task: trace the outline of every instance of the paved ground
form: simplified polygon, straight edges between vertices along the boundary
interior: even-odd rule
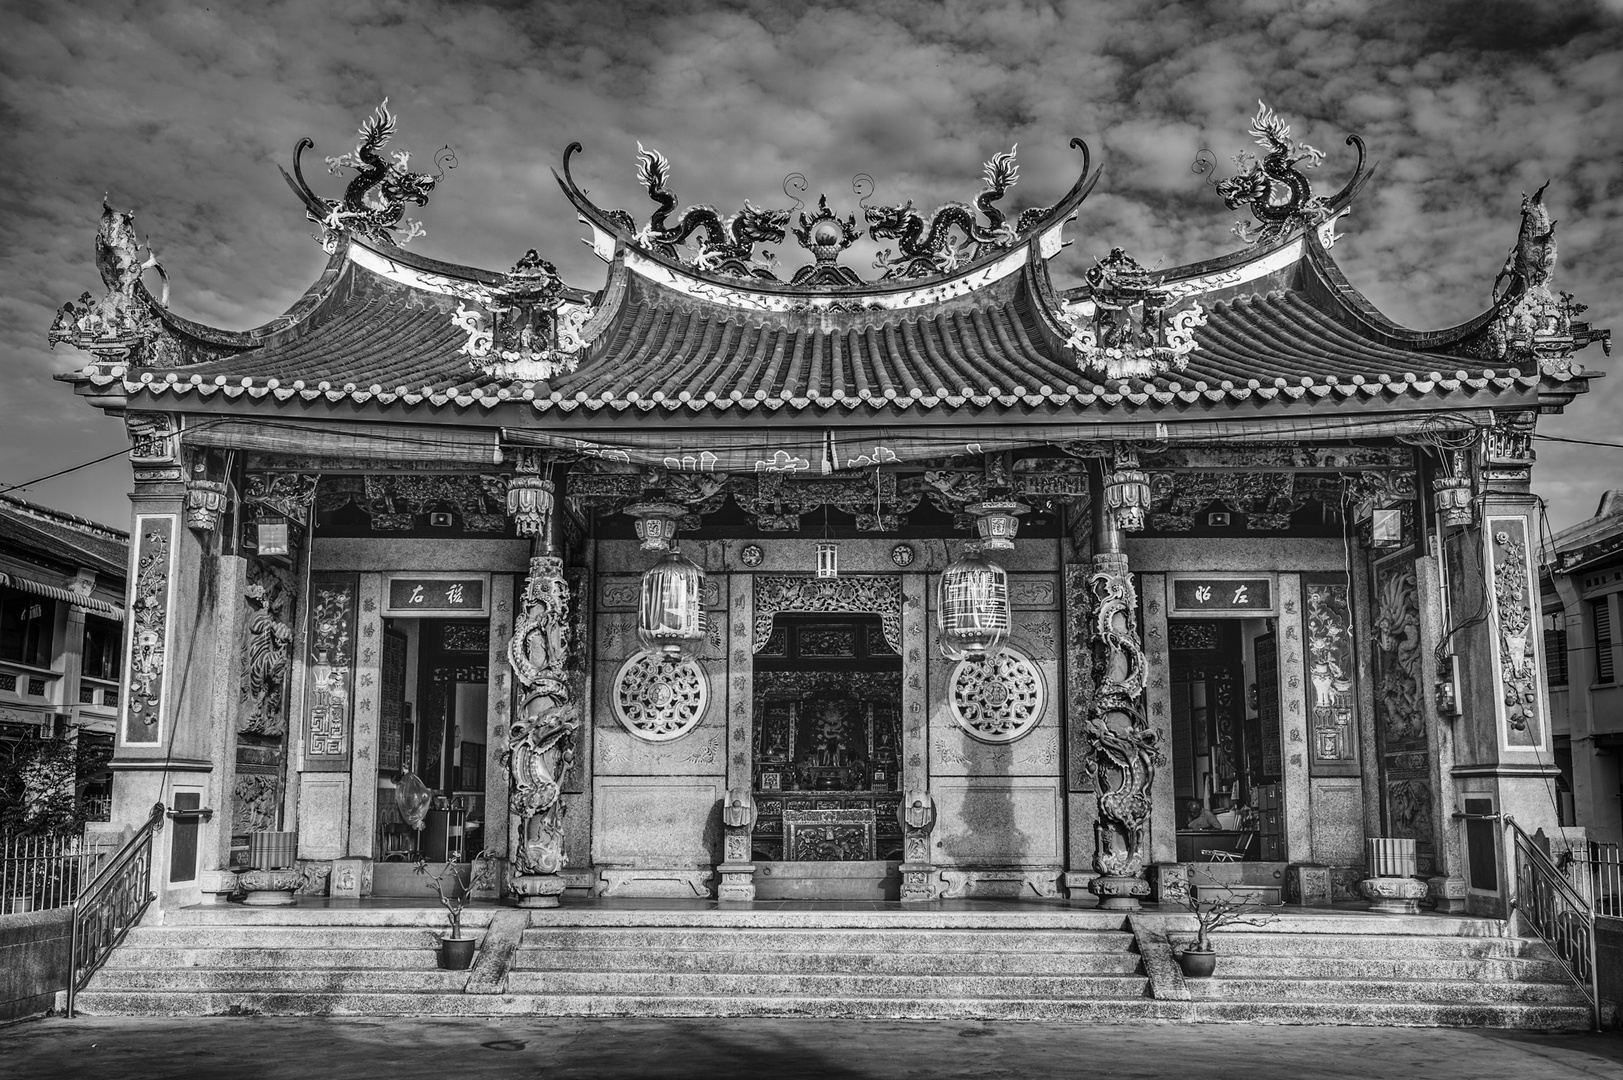
[[[683,1078],[773,1080],[818,1076],[846,1080],[892,1078],[1102,1077],[1111,1080],[1164,1077],[1180,1080],[1382,1080],[1476,1080],[1592,1077],[1623,1078],[1623,1034],[1555,1035],[1405,1028],[1209,1026],[1096,1026],[963,1022],[844,1022],[773,1020],[550,1020],[518,1021],[232,1018],[177,1020],[80,1018],[38,1020],[0,1029],[0,1079],[91,1077],[100,1080],[339,1078],[343,1080],[407,1080],[411,1078],[590,1080]]]

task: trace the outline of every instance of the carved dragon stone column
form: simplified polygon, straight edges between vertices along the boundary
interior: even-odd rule
[[[1152,808],[1151,790],[1156,768],[1164,762],[1158,740],[1142,706],[1147,667],[1137,624],[1136,595],[1126,554],[1121,551],[1121,527],[1142,527],[1142,510],[1137,517],[1114,509],[1134,502],[1107,488],[1102,475],[1093,502],[1096,512],[1094,553],[1088,581],[1095,688],[1082,731],[1094,768],[1098,806],[1093,867],[1099,876],[1088,885],[1103,909],[1138,910],[1140,897],[1148,895],[1146,828]],[[1110,488],[1136,482],[1130,459],[1108,478]]]
[[[580,703],[572,699],[567,672],[572,636],[568,617],[569,595],[561,557],[547,555],[532,557],[508,654],[519,688],[519,707],[510,728],[505,760],[509,770],[511,829],[509,889],[524,907],[555,907],[566,884],[560,872],[568,862],[564,846],[561,780],[573,761],[575,736],[580,724]]]

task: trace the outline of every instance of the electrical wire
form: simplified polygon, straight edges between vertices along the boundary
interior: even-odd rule
[[[94,465],[128,453],[128,448],[124,447],[107,454],[79,464],[50,473],[32,480],[0,488],[0,495],[17,490],[22,490],[44,482]]]
[[[1615,442],[1564,437],[1535,433],[1532,438],[1541,440],[1601,447],[1623,449],[1623,443]]]

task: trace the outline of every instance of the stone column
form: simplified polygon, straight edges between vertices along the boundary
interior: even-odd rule
[[[750,575],[734,575],[729,585],[723,655],[730,674],[727,719],[727,791],[722,811],[724,832],[722,862],[718,866],[718,899],[727,902],[752,902],[755,898],[753,851],[753,829],[757,814],[753,796],[753,608],[754,594]]]
[[[381,611],[382,574],[365,573],[359,579],[358,639],[355,668],[355,694],[348,833],[345,855],[351,858],[375,858],[377,818],[377,752],[380,720],[383,622]]]
[[[489,626],[487,705],[487,735],[482,843],[483,855],[495,865],[485,899],[499,895],[505,879],[509,839],[507,823],[509,815],[509,777],[505,761],[512,710],[513,685],[511,668],[507,661],[507,650],[513,631],[514,577],[507,574],[492,574],[491,579],[491,612]]]
[[[508,654],[520,691],[519,705],[509,730],[507,758],[512,836],[510,847],[509,889],[525,907],[556,907],[567,882],[561,874],[565,861],[561,780],[573,762],[576,733],[580,725],[580,704],[572,699],[568,671],[572,649],[568,590],[561,558],[551,554],[532,557]]]
[[[1147,500],[1147,483],[1130,454],[1120,452],[1107,486],[1097,464],[1092,474],[1099,484],[1092,501],[1095,509],[1095,540],[1089,584],[1095,689],[1084,731],[1094,762],[1098,799],[1093,866],[1098,875],[1088,886],[1105,909],[1135,910],[1151,889],[1144,875],[1148,855],[1146,826],[1149,822],[1157,767],[1163,763],[1162,751],[1142,706],[1146,680],[1146,662],[1138,631],[1137,602],[1127,556],[1122,550],[1122,527],[1142,527],[1142,507]]]

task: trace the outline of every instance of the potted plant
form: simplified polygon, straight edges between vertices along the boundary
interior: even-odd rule
[[[1232,889],[1223,889],[1224,897],[1198,898],[1192,889],[1186,884],[1177,889],[1167,891],[1168,899],[1179,903],[1195,916],[1198,930],[1193,941],[1174,948],[1173,954],[1186,978],[1210,978],[1215,971],[1216,953],[1211,940],[1212,934],[1224,927],[1236,925],[1258,927],[1266,925],[1278,916],[1271,905],[1257,905],[1235,898]],[[1206,886],[1205,891],[1212,892],[1214,887]]]
[[[428,878],[426,887],[434,890],[447,912],[450,933],[441,937],[438,962],[440,968],[448,970],[467,970],[472,964],[478,942],[477,938],[464,934],[462,924],[463,915],[474,890],[488,888],[492,883],[495,863],[484,850],[467,863],[445,863],[437,872],[431,873],[427,861],[419,856],[414,866],[414,872]]]

